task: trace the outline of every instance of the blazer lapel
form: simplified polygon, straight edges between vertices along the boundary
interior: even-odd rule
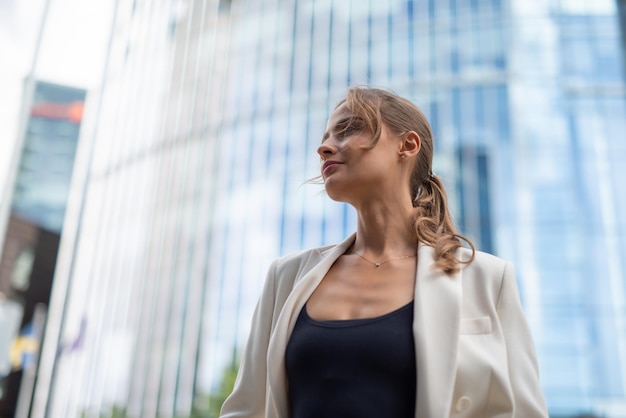
[[[414,316],[413,330],[416,348],[417,374],[417,387],[416,418],[443,417],[449,416],[457,365],[457,352],[459,332],[461,301],[461,273],[448,276],[440,270],[434,270],[434,248],[420,243],[418,250],[418,258],[415,291]]]
[[[304,273],[301,278],[297,278],[291,293],[285,302],[277,321],[269,343],[268,358],[269,389],[278,413],[278,417],[288,417],[287,386],[287,381],[285,373],[284,357],[287,343],[301,309],[319,284],[335,261],[343,254],[354,241],[356,234],[352,234],[351,236],[325,253],[320,254],[319,261],[310,271]]]

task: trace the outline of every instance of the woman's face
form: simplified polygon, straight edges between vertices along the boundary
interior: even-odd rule
[[[404,187],[399,176],[400,172],[399,167],[401,141],[384,125],[378,143],[371,149],[363,149],[372,141],[372,136],[365,128],[365,123],[354,116],[349,110],[344,103],[337,108],[330,116],[318,153],[321,158],[321,172],[327,193],[333,200],[356,204],[360,200],[388,192],[390,188]]]

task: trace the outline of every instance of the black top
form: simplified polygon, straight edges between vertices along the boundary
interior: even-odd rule
[[[308,316],[305,305],[300,314],[287,346],[285,355],[291,413],[291,418],[379,418],[383,417],[404,418],[413,418],[415,413],[416,385],[416,361],[412,328],[413,316],[413,301],[405,306],[385,315],[369,319],[317,321]]]

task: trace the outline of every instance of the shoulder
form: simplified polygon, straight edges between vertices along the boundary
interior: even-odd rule
[[[319,264],[326,260],[334,261],[354,240],[356,234],[352,234],[343,241],[337,244],[322,246],[295,252],[282,256],[274,260],[270,266],[267,277],[265,288],[266,295],[269,291],[278,297],[288,294],[293,288],[296,283]]]
[[[472,262],[461,267],[462,274],[462,278],[464,289],[473,288],[476,292],[480,289],[489,293],[494,300],[498,298],[504,282],[514,280],[514,268],[512,263],[503,259],[488,253],[476,251]],[[469,260],[471,256],[471,250],[463,248],[460,255],[460,260]]]
[[[510,264],[510,262],[491,254],[480,251],[475,251],[473,261],[461,268],[466,272],[477,271],[494,274],[498,274],[502,275],[507,264]],[[459,249],[458,259],[463,260],[469,260],[471,257],[472,251],[464,247]]]
[[[326,246],[318,247],[290,253],[275,259],[272,264],[276,272],[293,271],[298,271],[308,264],[312,261],[315,263],[319,262],[329,251],[333,249],[336,245],[328,245]]]
[[[269,268],[263,288],[261,298],[264,304],[270,303],[278,309],[276,312],[278,312],[293,290],[296,283],[325,258],[337,245],[331,245],[329,246],[319,247],[292,253],[274,259]]]
[[[285,255],[274,259],[269,269],[268,278],[275,283],[275,287],[285,287],[291,289],[296,281],[305,274],[326,257],[331,250],[337,245],[328,245],[326,246],[318,247],[291,253]]]

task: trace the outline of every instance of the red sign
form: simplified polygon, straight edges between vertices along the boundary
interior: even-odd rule
[[[81,122],[83,114],[83,109],[84,105],[83,102],[78,101],[70,103],[58,103],[42,102],[34,104],[31,110],[31,116],[50,119],[64,119],[77,124]]]

